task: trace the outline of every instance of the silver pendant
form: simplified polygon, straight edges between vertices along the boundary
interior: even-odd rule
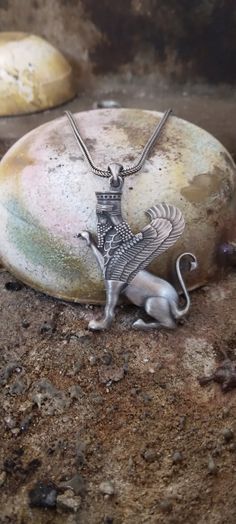
[[[92,320],[89,324],[89,330],[103,330],[109,328],[114,318],[114,313],[120,294],[125,295],[134,305],[145,308],[146,313],[154,320],[149,322],[139,319],[132,324],[135,329],[150,329],[163,327],[172,329],[176,327],[176,322],[188,313],[190,305],[190,299],[181,272],[180,265],[182,258],[187,258],[189,262],[189,271],[194,270],[197,266],[196,257],[191,253],[182,253],[176,260],[176,271],[179,282],[187,304],[180,309],[178,293],[170,283],[144,270],[156,257],[163,253],[175,243],[184,231],[185,224],[183,216],[180,210],[174,206],[164,203],[155,205],[146,211],[151,222],[137,234],[133,234],[127,222],[122,218],[121,203],[123,180],[120,174],[123,167],[119,164],[111,164],[109,168],[110,174],[110,191],[96,193],[97,199],[97,244],[88,231],[84,231],[79,234],[87,243],[92,250],[101,269],[105,281],[106,293],[106,304],[103,318],[99,320]]]

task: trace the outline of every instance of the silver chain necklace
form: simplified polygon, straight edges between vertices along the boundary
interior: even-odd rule
[[[125,168],[120,164],[120,174],[123,178],[135,174],[140,171],[144,164],[154,144],[159,137],[164,126],[172,111],[172,109],[168,109],[164,114],[162,118],[154,130],[152,134],[149,139],[145,145],[138,161],[134,166],[129,167]],[[96,167],[93,161],[86,145],[80,134],[77,124],[74,119],[70,112],[66,111],[66,114],[68,118],[70,123],[76,139],[94,174],[101,177],[107,178],[112,176],[111,169],[103,170]]]
[[[166,281],[148,273],[145,269],[153,260],[172,246],[183,233],[185,225],[184,219],[180,210],[174,206],[165,203],[153,205],[146,213],[150,219],[150,223],[142,229],[141,233],[133,234],[129,225],[123,218],[121,207],[122,188],[125,177],[138,173],[143,166],[155,142],[158,138],[171,113],[171,109],[167,109],[145,146],[136,164],[125,169],[121,163],[110,163],[106,171],[96,167],[84,141],[81,136],[76,121],[70,112],[66,112],[75,137],[94,174],[101,177],[109,178],[110,186],[109,191],[96,193],[97,201],[96,213],[97,217],[97,243],[93,238],[89,231],[81,231],[78,236],[85,240],[95,256],[103,275],[106,291],[106,304],[104,316],[101,320],[92,320],[89,324],[89,328],[93,330],[101,330],[109,328],[113,320],[115,307],[121,294],[125,295],[129,300],[137,306],[144,307],[149,316],[153,317],[153,322],[145,322],[141,319],[136,320],[133,325],[134,329],[172,328],[176,327],[176,322],[188,313],[190,305],[190,299],[182,275],[180,267],[181,260],[187,257],[190,271],[197,267],[196,257],[191,253],[183,253],[176,259],[176,271],[179,282],[186,300],[185,306],[181,308],[179,304],[178,294],[173,286]]]

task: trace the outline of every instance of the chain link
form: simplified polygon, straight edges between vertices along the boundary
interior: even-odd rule
[[[164,114],[162,118],[154,130],[151,136],[145,145],[141,154],[136,164],[132,166],[126,168],[122,168],[120,175],[123,177],[129,176],[135,174],[140,171],[144,164],[146,159],[160,134],[164,126],[172,111],[172,109],[168,109]],[[76,139],[94,174],[101,177],[105,178],[109,178],[111,176],[111,172],[109,169],[105,170],[100,169],[95,165],[93,161],[86,145],[80,134],[77,124],[72,114],[68,111],[65,111],[68,118]]]

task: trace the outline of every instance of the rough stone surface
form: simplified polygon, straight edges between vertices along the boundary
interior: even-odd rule
[[[77,521],[86,524],[114,523],[119,524],[197,524],[201,522],[209,524],[235,524],[236,457],[235,453],[236,416],[235,389],[223,394],[219,383],[211,382],[203,388],[198,383],[198,376],[211,374],[226,357],[234,363],[236,359],[236,273],[191,294],[192,306],[188,321],[175,332],[132,332],[129,327],[137,314],[133,307],[117,308],[117,322],[108,333],[88,333],[85,328],[92,316],[101,314],[98,306],[92,310],[83,306],[61,303],[24,287],[18,292],[7,291],[5,286],[10,274],[0,271],[0,336],[1,344],[0,361],[2,381],[0,392],[1,423],[0,428],[0,470],[5,480],[1,488],[0,522],[15,524],[73,524]],[[55,508],[29,507],[28,493],[38,485],[56,486],[57,496],[70,489],[81,498],[81,504],[76,515]],[[119,368],[128,362],[128,369],[123,379],[107,388],[100,384],[99,371],[104,365],[102,359],[105,351],[112,355],[112,366]],[[29,389],[16,396],[9,395],[10,388],[16,379],[23,379],[30,383]],[[106,480],[113,481],[116,492],[114,497],[100,494],[99,485]],[[57,328],[51,333],[39,331],[45,320],[54,322]],[[179,450],[185,458],[181,464],[173,464],[173,454]],[[70,389],[79,385],[83,394],[71,399]],[[91,367],[89,355],[97,356],[97,364]],[[35,392],[41,396],[41,405],[33,402]],[[78,452],[83,453],[85,460],[78,462]],[[12,434],[12,420],[19,434]],[[30,324],[26,330],[22,325],[23,319]],[[28,423],[22,427],[22,421],[28,418]]]
[[[37,482],[29,492],[29,504],[31,507],[50,508],[54,508],[56,505],[57,490],[55,485],[51,482]]]
[[[59,51],[43,39],[37,36],[31,34],[10,32],[8,33],[0,32],[0,116],[35,112],[59,105],[75,96],[75,88],[73,78],[72,67]]]
[[[99,489],[102,494],[105,495],[111,496],[114,495],[115,491],[113,483],[109,481],[104,481],[99,485]]]
[[[66,490],[63,494],[57,496],[57,508],[61,509],[62,510],[70,512],[75,513],[77,512],[81,504],[81,498],[78,496],[74,496],[74,492],[70,490]]]
[[[67,120],[63,117],[35,130],[15,144],[3,159],[0,168],[1,212],[0,249],[2,260],[21,280],[54,296],[82,302],[102,302],[104,298],[104,286],[101,274],[93,255],[83,240],[76,237],[77,233],[85,228],[96,234],[96,202],[95,191],[107,190],[107,181],[92,175],[76,143]],[[194,251],[199,261],[199,270],[194,273],[188,283],[192,287],[205,283],[218,272],[215,256],[221,240],[227,241],[233,234],[235,211],[232,200],[235,189],[235,168],[230,156],[220,143],[206,132],[187,122],[172,117],[141,172],[128,178],[124,183],[123,214],[134,232],[140,231],[147,223],[145,211],[157,202],[166,201],[180,207],[186,219],[186,228],[183,236],[167,254],[153,262],[151,271],[168,279],[173,259],[182,251]],[[82,132],[96,164],[105,167],[112,161],[122,161],[125,166],[134,162],[161,115],[154,112],[123,109],[111,109],[80,113],[77,117]]]

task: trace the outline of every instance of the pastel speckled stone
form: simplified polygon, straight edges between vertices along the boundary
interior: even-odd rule
[[[106,191],[110,187],[107,180],[93,175],[76,142],[67,119],[63,116],[36,129],[19,140],[7,153],[0,164],[0,251],[3,264],[18,278],[35,288],[57,297],[82,302],[98,303],[104,301],[104,288],[102,276],[92,253],[84,241],[75,235],[86,229],[96,235],[96,200],[95,191]],[[219,142],[208,133],[192,124],[172,116],[141,171],[125,180],[123,194],[123,215],[135,233],[139,231],[149,222],[144,210],[157,203],[165,201],[180,207],[186,219],[186,229],[180,240],[166,253],[155,260],[150,269],[155,273],[165,278],[169,278],[169,271],[175,257],[184,250],[195,252],[199,262],[199,269],[189,276],[188,284],[192,288],[204,283],[217,274],[215,255],[219,242],[228,240],[235,218],[235,167],[229,154]],[[127,166],[134,163],[162,114],[157,112],[129,109],[106,109],[83,112],[76,115],[79,127],[96,165],[106,168],[110,162],[118,161]]]
[[[40,37],[25,33],[3,32],[0,35],[0,116],[14,115],[33,112],[53,107],[65,102],[73,97],[76,92],[72,74],[72,68],[68,62],[59,51],[46,41]]]

